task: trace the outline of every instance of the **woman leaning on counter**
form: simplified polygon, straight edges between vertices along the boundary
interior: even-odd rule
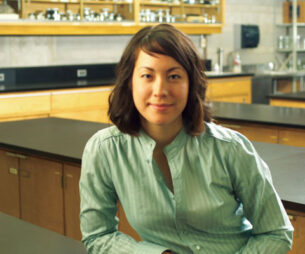
[[[124,52],[117,67],[117,80],[109,101],[109,116],[115,126],[97,132],[88,142],[84,151],[80,184],[81,206],[81,227],[84,243],[89,253],[100,254],[153,254],[170,253],[189,254],[194,253],[217,254],[284,254],[291,248],[293,229],[273,185],[268,167],[255,150],[251,143],[239,133],[212,123],[208,108],[205,104],[206,79],[200,59],[190,39],[172,26],[164,24],[151,27],[145,27],[132,38]],[[130,223],[143,240],[139,242],[117,230],[118,222],[116,215],[118,199],[120,201]]]

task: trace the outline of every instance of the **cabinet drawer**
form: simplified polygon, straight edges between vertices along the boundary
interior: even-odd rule
[[[106,86],[108,87],[96,88],[76,89],[56,91],[53,91],[51,97],[51,113],[84,110],[82,109],[98,109],[96,108],[103,109],[108,108],[108,98],[112,88],[111,86]]]
[[[50,110],[50,92],[36,92],[26,93],[16,93],[0,95],[0,118],[11,118],[18,117],[35,115],[48,114]]]
[[[207,98],[208,100],[215,101],[234,102],[251,103],[251,79],[249,78],[230,78],[224,79],[208,79]]]

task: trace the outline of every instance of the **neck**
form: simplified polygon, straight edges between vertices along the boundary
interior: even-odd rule
[[[164,147],[173,141],[180,131],[182,127],[182,123],[174,126],[170,126],[154,125],[146,124],[142,122],[142,126],[145,131],[156,143],[156,149],[161,149],[162,151]]]

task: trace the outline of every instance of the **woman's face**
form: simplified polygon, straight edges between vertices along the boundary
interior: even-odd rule
[[[173,58],[169,56],[158,54],[150,55],[141,50],[140,50],[134,67],[132,79],[132,93],[134,102],[137,109],[141,116],[142,125],[152,125],[175,127],[182,127],[182,113],[187,103],[189,87],[189,81],[187,71]]]

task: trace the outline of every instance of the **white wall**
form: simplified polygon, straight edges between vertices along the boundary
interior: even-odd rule
[[[274,48],[276,45],[277,29],[276,24],[282,23],[282,4],[285,0],[226,0],[226,12],[225,25],[221,34],[213,35],[208,37],[208,58],[212,58],[214,63],[216,60],[217,47],[222,47],[224,50],[224,63],[227,64],[227,57],[234,49],[234,24],[258,24],[260,31],[260,42],[258,48],[248,49],[243,49],[239,51],[242,61],[242,63],[247,65],[264,63],[275,60],[274,53]]]
[[[89,64],[117,62],[119,59],[130,37],[131,36],[23,36],[2,36],[0,39],[0,67],[40,66],[55,65]],[[241,50],[241,56],[243,64],[252,64],[268,62],[274,60],[275,30],[275,24],[281,22],[282,16],[282,2],[285,0],[226,0],[226,23],[221,34],[212,35],[208,36],[208,57],[216,62],[216,51],[218,47],[224,48],[225,64],[227,55],[233,50],[234,41],[233,30],[234,24],[259,24],[261,33],[261,41],[258,48],[254,49]],[[199,46],[199,36],[192,36],[192,39],[200,51]]]

